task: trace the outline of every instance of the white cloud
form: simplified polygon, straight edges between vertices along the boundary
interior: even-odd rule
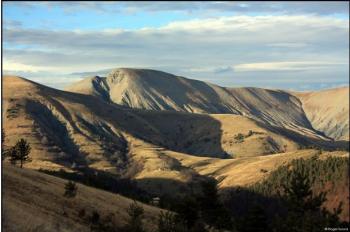
[[[153,68],[199,79],[211,79],[218,84],[230,85],[243,80],[253,82],[278,74],[275,78],[290,80],[296,82],[302,82],[308,79],[329,78],[333,81],[347,80],[349,73],[348,60],[349,44],[349,20],[327,17],[304,15],[294,15],[292,16],[236,16],[202,19],[174,22],[160,28],[146,28],[138,30],[129,30],[111,29],[100,31],[71,31],[27,29],[23,28],[8,28],[3,31],[4,48],[3,55],[5,68],[16,70],[20,69],[32,71],[49,70],[62,73],[81,72],[86,72],[118,67],[136,67]],[[34,48],[28,50],[17,48],[27,44]],[[219,76],[225,76],[227,79],[220,79]],[[264,79],[268,81],[278,81],[271,79]]]
[[[273,47],[279,47],[284,48],[282,47],[289,48],[302,48],[308,46],[308,44],[306,43],[274,43],[272,44],[268,44],[268,46]]]
[[[272,62],[252,63],[242,64],[236,65],[233,67],[235,71],[239,72],[250,71],[292,71],[313,70],[318,70],[328,68],[330,67],[328,66],[347,65],[347,63],[343,62],[319,62],[307,61],[303,61],[301,62]]]
[[[331,27],[348,28],[348,25],[346,24],[346,20],[329,17],[323,17],[308,15],[298,15],[292,16],[288,15],[280,16],[237,16],[223,17],[204,19],[196,19],[184,21],[174,22],[160,28],[160,29],[185,30],[210,30],[217,31],[226,29],[233,30],[254,31],[258,31],[263,30],[268,28],[272,28],[277,25],[280,26],[283,24],[293,24],[293,27],[297,27],[306,26],[311,28],[324,27],[324,28]]]
[[[4,59],[3,64],[3,69],[5,70],[20,71],[31,72],[35,72],[47,69],[47,67],[42,67],[25,64],[8,61],[9,60]]]

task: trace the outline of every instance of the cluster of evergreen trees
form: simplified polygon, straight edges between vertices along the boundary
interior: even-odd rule
[[[306,178],[312,188],[322,189],[327,182],[331,182],[333,185],[348,179],[349,173],[349,158],[333,157],[329,157],[323,160],[319,158],[320,153],[308,159],[297,159],[293,160],[287,165],[278,167],[276,170],[271,173],[267,179],[250,187],[254,191],[264,195],[265,196],[269,196],[277,194],[285,189],[285,185],[290,185],[292,180],[296,177],[293,176],[298,172]]]
[[[236,220],[238,231],[284,231],[288,232],[317,231],[322,231],[327,227],[335,228],[333,227],[347,228],[349,224],[340,221],[339,216],[342,211],[342,203],[331,212],[322,207],[327,199],[327,193],[322,190],[328,182],[334,186],[345,183],[349,177],[349,158],[331,157],[323,160],[317,155],[309,159],[297,159],[285,166],[281,166],[271,173],[264,181],[255,184],[246,189],[240,188],[232,190],[226,200],[226,204],[230,207],[232,215]]]

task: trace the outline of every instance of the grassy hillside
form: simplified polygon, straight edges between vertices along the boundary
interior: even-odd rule
[[[293,158],[312,154],[314,151],[304,151],[298,149],[305,146],[317,146],[335,149],[339,145],[305,128],[292,131],[285,128],[268,126],[242,115],[222,115],[194,114],[170,111],[150,111],[127,108],[113,103],[109,103],[96,97],[57,90],[17,77],[4,77],[3,109],[4,127],[6,135],[5,146],[12,146],[18,139],[23,138],[29,142],[32,148],[30,156],[34,160],[26,165],[27,168],[74,172],[83,168],[111,173],[117,177],[124,177],[136,180],[140,186],[153,194],[164,193],[176,193],[190,190],[187,183],[195,184],[211,175],[220,181],[220,186],[244,185],[255,181],[264,176],[260,169],[265,168],[269,169]]]
[[[237,186],[247,186],[260,181],[267,177],[272,172],[282,165],[285,165],[295,159],[302,158],[309,158],[320,152],[316,150],[309,149],[307,150],[302,150],[293,152],[281,153],[272,155],[253,157],[234,159],[226,159],[226,160],[214,158],[196,157],[191,157],[175,153],[171,155],[180,161],[182,165],[191,168],[201,175],[213,177],[219,181],[219,188],[225,188]],[[333,152],[323,152],[321,157],[327,158],[328,157],[348,157],[350,153],[342,151],[337,151]]]
[[[68,170],[78,166],[85,166],[118,174],[128,173],[128,168],[143,165],[143,163],[135,163],[135,160],[146,160],[146,155],[138,153],[132,154],[131,148],[152,146],[156,151],[155,158],[160,165],[171,160],[162,158],[159,148],[198,156],[221,157],[225,158],[236,157],[254,156],[294,150],[301,146],[313,144],[326,144],[333,147],[332,142],[313,133],[304,133],[303,129],[297,133],[281,128],[277,129],[269,127],[243,116],[192,114],[177,112],[164,112],[136,110],[109,103],[92,96],[66,92],[54,89],[17,77],[4,77],[3,114],[6,137],[5,145],[11,146],[21,137],[27,139],[33,148],[31,155],[34,161],[27,166],[38,169],[43,168],[59,170],[61,168]],[[142,141],[134,146],[133,141]],[[163,166],[152,166],[154,170]]]
[[[8,159],[4,160],[4,214],[5,228],[9,231],[89,231],[91,217],[94,211],[98,211],[101,222],[118,227],[124,225],[127,215],[126,210],[132,200],[112,193],[120,193],[136,199],[148,200],[152,197],[160,196],[162,206],[175,206],[174,210],[178,210],[186,220],[195,214],[199,223],[205,222],[218,228],[222,221],[236,219],[234,213],[232,218],[228,218],[225,209],[231,204],[220,204],[217,191],[224,194],[227,189],[244,189],[234,199],[238,204],[237,209],[242,208],[247,202],[244,193],[253,191],[248,187],[262,181],[266,183],[278,173],[282,166],[288,165],[298,158],[310,158],[321,151],[316,149],[304,149],[310,147],[329,150],[322,152],[321,159],[332,157],[348,157],[349,153],[344,149],[348,142],[332,141],[309,128],[297,127],[293,129],[265,124],[250,117],[228,114],[196,114],[172,111],[152,111],[129,108],[92,96],[56,90],[18,77],[4,77],[3,107],[4,129],[6,136],[4,148],[12,147],[18,139],[23,138],[27,140],[32,148],[30,155],[32,162],[25,164],[25,168],[38,169],[47,173],[76,181],[111,192],[104,191],[78,184],[78,195],[72,199],[63,198],[65,180],[31,170],[8,166]],[[314,191],[332,190],[325,204],[329,209],[333,207],[347,196],[344,186],[348,186],[343,177],[344,182],[327,182]],[[144,205],[146,227],[151,230],[155,226],[159,209]],[[268,196],[262,191],[258,192],[254,190],[252,195],[267,202],[275,201],[275,196]],[[211,206],[204,203],[212,201],[203,200],[202,192],[207,193],[210,199],[215,198],[216,212],[211,211]],[[319,176],[337,174],[337,167],[325,165],[326,171]],[[209,183],[209,192],[200,188],[211,178],[216,179],[218,189]],[[250,204],[245,210],[253,208]],[[18,224],[18,218],[24,218]],[[269,194],[274,189],[268,189]]]
[[[2,223],[4,231],[14,232],[23,231],[29,232],[40,231],[90,231],[90,221],[89,219],[95,210],[99,213],[101,221],[107,222],[113,224],[115,228],[121,227],[125,224],[128,217],[127,210],[133,200],[126,198],[122,196],[79,184],[76,197],[69,200],[63,196],[66,180],[41,173],[36,171],[3,165],[2,176],[2,182],[3,186],[2,193],[3,200]],[[155,228],[157,224],[157,219],[160,209],[140,203],[145,211],[144,223],[146,228],[150,230]]]
[[[328,136],[341,140],[349,140],[349,87],[338,88],[332,89],[313,92],[295,93],[295,94],[301,101],[305,112],[313,127],[318,130],[322,131]]]
[[[288,91],[257,88],[227,88],[204,82],[190,79],[155,70],[143,69],[119,68],[112,71],[105,77],[89,77],[68,87],[68,91],[96,96],[108,102],[112,102],[133,108],[162,111],[166,110],[195,113],[224,114],[230,114],[243,115],[268,125],[282,127],[294,131],[304,130],[304,133],[311,133],[314,128],[335,139],[348,139],[349,121],[348,115],[349,109],[349,104],[348,100],[349,88],[343,88],[304,93],[289,93]]]

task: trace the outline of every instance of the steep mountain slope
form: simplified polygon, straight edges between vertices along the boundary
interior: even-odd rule
[[[336,148],[338,144],[330,141],[309,129],[302,128],[292,131],[285,128],[268,126],[249,118],[239,115],[219,115],[197,114],[169,111],[149,111],[129,108],[106,102],[97,97],[57,90],[17,77],[3,77],[3,123],[6,135],[5,146],[12,146],[20,137],[28,140],[32,147],[31,157],[34,161],[25,165],[31,168],[56,170],[63,169],[73,171],[80,167],[86,167],[136,179],[143,186],[148,189],[155,189],[148,186],[172,186],[170,189],[165,187],[165,191],[176,192],[186,183],[191,182],[196,183],[204,177],[191,167],[185,166],[171,155],[180,154],[190,157],[194,156],[228,158],[251,157],[289,151],[295,151],[302,146],[312,145],[331,148]]]
[[[328,136],[336,139],[343,140],[349,140],[349,87],[344,87],[340,88],[326,90],[312,92],[298,93],[294,93],[301,101],[305,112],[313,127],[318,130],[324,132]]]
[[[163,72],[154,70],[140,69],[120,68],[114,70],[106,77],[91,77],[74,84],[66,89],[69,91],[97,96],[107,101],[134,108],[154,110],[167,110],[198,113],[221,114],[232,114],[243,115],[266,124],[286,128],[292,130],[302,130],[306,133],[314,128],[321,132],[335,139],[348,139],[348,119],[345,115],[349,110],[348,93],[348,89],[323,91],[319,93],[310,93],[304,94],[300,93],[292,94],[286,91],[255,88],[226,88],[204,82],[193,80]],[[324,104],[322,98],[335,100],[329,100]],[[348,99],[343,102],[339,99]]]
[[[95,95],[116,103],[134,108],[156,110],[172,110],[185,112],[202,113],[226,113],[242,115],[258,120],[271,125],[293,129],[302,127],[308,129],[312,128],[303,111],[299,100],[295,97],[286,92],[279,90],[271,90],[255,88],[225,88],[208,83],[177,76],[167,73],[153,70],[120,68],[112,71],[106,78],[97,76],[80,81],[67,88],[68,91]]]
[[[9,232],[26,231],[73,231],[90,231],[89,218],[95,209],[100,215],[100,220],[103,222],[109,215],[114,225],[121,226],[127,221],[127,208],[134,201],[119,195],[78,184],[77,196],[73,199],[67,199],[63,196],[66,180],[51,176],[35,171],[3,165],[2,176],[3,185],[2,194],[3,199],[2,212],[2,229]],[[145,226],[150,229],[154,229],[157,225],[157,218],[161,209],[139,203],[145,209]],[[84,210],[85,214],[80,213]]]

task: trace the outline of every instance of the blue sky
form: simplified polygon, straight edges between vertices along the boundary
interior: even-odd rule
[[[344,2],[3,2],[3,63],[4,73],[20,75],[48,85],[60,88],[93,73],[104,75],[112,68],[124,67],[147,68],[156,69],[229,87],[242,86],[251,86],[302,90],[327,88],[348,85],[349,71],[349,2]]]

